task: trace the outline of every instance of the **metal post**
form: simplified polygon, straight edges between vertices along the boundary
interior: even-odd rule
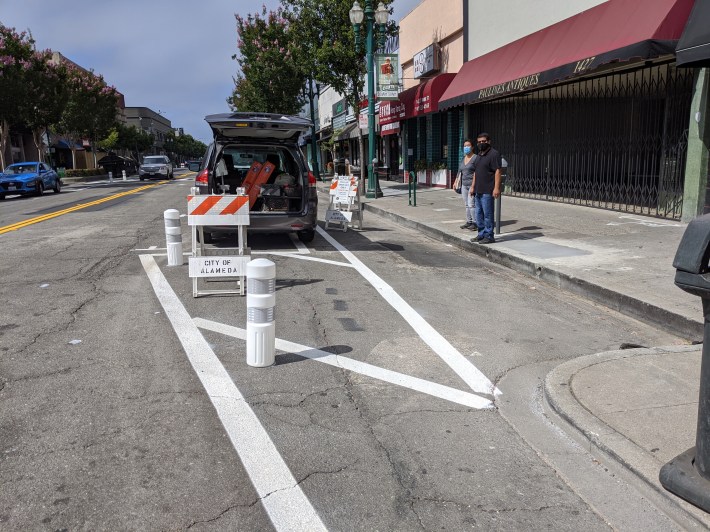
[[[495,234],[498,235],[500,234],[501,217],[501,213],[502,193],[495,200],[494,210],[495,226]]]
[[[697,296],[701,297],[704,317],[704,334],[700,378],[697,427],[696,432],[696,446],[679,455],[662,467],[659,475],[659,479],[663,487],[704,510],[710,513],[710,267],[707,262],[710,251],[710,215],[704,215],[691,221],[682,238],[673,263],[676,269],[675,284],[683,290]]]
[[[374,117],[375,113],[374,90],[374,56],[373,52],[374,28],[372,1],[368,0],[365,6],[366,30],[367,30],[366,45],[367,80],[368,88],[367,92],[368,98],[368,150],[369,148],[368,160],[372,161],[375,154],[375,128]],[[377,192],[375,170],[374,164],[371,163],[369,167],[368,179],[366,195],[367,198],[377,198]]]
[[[416,175],[413,171],[409,171],[409,176],[408,188],[409,194],[409,206],[416,206],[416,188],[417,184],[416,179]]]
[[[275,264],[267,259],[257,259],[249,262],[246,269],[247,273],[247,364],[254,367],[265,367],[273,365],[275,361]]]
[[[314,103],[313,83],[312,79],[308,79],[309,87],[310,111],[312,124],[311,141],[313,172],[315,178],[319,181],[321,180],[318,161],[318,150],[316,138],[316,135]]]
[[[179,211],[175,209],[169,209],[164,212],[164,219],[166,238],[166,244],[168,260],[168,266],[176,266],[183,265],[184,261],[183,253]]]

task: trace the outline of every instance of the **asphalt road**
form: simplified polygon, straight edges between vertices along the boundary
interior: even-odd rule
[[[75,185],[40,198],[9,198],[0,204],[0,426],[0,528],[4,530],[229,529],[431,530],[506,529],[601,530],[616,526],[613,518],[557,473],[554,461],[528,444],[521,429],[497,408],[507,401],[521,413],[536,408],[518,397],[518,388],[537,386],[535,371],[507,391],[504,378],[514,369],[549,367],[573,357],[619,348],[622,344],[663,345],[679,341],[662,332],[366,213],[364,231],[320,231],[307,247],[284,235],[249,238],[254,257],[266,257],[277,265],[277,363],[271,368],[251,368],[245,362],[246,298],[234,295],[193,298],[187,266],[167,267],[162,211],[173,207],[185,214],[190,179],[170,182]],[[629,484],[620,510],[641,526],[647,519],[666,529],[674,525]],[[603,473],[595,481],[600,492],[623,481]],[[183,219],[184,251],[189,251],[189,230]],[[547,436],[564,447],[564,434]],[[219,281],[209,286],[228,287],[234,283]]]

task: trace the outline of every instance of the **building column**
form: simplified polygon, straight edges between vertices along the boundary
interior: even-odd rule
[[[462,140],[459,131],[459,112],[456,108],[448,111],[447,133],[449,145],[447,164],[454,174],[458,172],[459,165],[462,157],[460,153],[462,148]]]
[[[682,222],[688,222],[707,211],[706,205],[710,205],[710,192],[708,175],[709,171],[710,127],[710,106],[708,101],[710,89],[710,68],[696,69],[695,82],[689,124],[686,166],[684,180],[684,187],[682,217]]]

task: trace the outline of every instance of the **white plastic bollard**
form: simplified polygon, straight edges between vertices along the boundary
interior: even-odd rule
[[[179,211],[175,209],[169,209],[164,212],[164,218],[166,238],[166,243],[168,259],[168,266],[178,266],[183,265],[184,261],[182,243],[180,216]]]
[[[247,279],[247,364],[254,367],[265,367],[273,365],[275,361],[275,264],[267,259],[256,259],[249,262],[246,267]]]
[[[109,171],[108,174],[110,184],[111,183],[113,182],[113,172]]]
[[[122,180],[125,181],[127,180],[126,170],[122,170]]]

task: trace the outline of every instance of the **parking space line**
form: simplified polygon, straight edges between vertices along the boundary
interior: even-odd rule
[[[299,253],[304,254],[310,254],[310,251],[307,246],[300,241],[295,234],[291,233],[288,234],[298,250]]]
[[[193,368],[203,385],[229,437],[251,480],[272,523],[277,530],[325,531],[326,528],[282,458],[268,434],[204,338],[151,255],[140,255],[140,259],[157,297],[186,353]]]
[[[353,267],[352,264],[345,262],[337,261],[304,255],[301,255],[297,253],[287,252],[273,252],[264,251],[260,252],[252,252],[252,255],[272,255],[298,259],[303,260],[318,262],[339,266],[351,268]]]
[[[488,399],[474,394],[422,379],[379,367],[353,359],[277,338],[275,342],[276,349],[283,352],[296,354],[303,357],[380,380],[475,409],[486,409],[493,408],[493,403]],[[193,321],[197,327],[240,339],[246,341],[246,330],[236,327],[200,318],[194,318]]]
[[[426,344],[455,372],[459,375],[473,391],[497,396],[501,394],[500,390],[473,364],[468,360],[406,302],[397,292],[322,228],[318,226],[317,231],[351,263],[355,268],[407,322]]]

